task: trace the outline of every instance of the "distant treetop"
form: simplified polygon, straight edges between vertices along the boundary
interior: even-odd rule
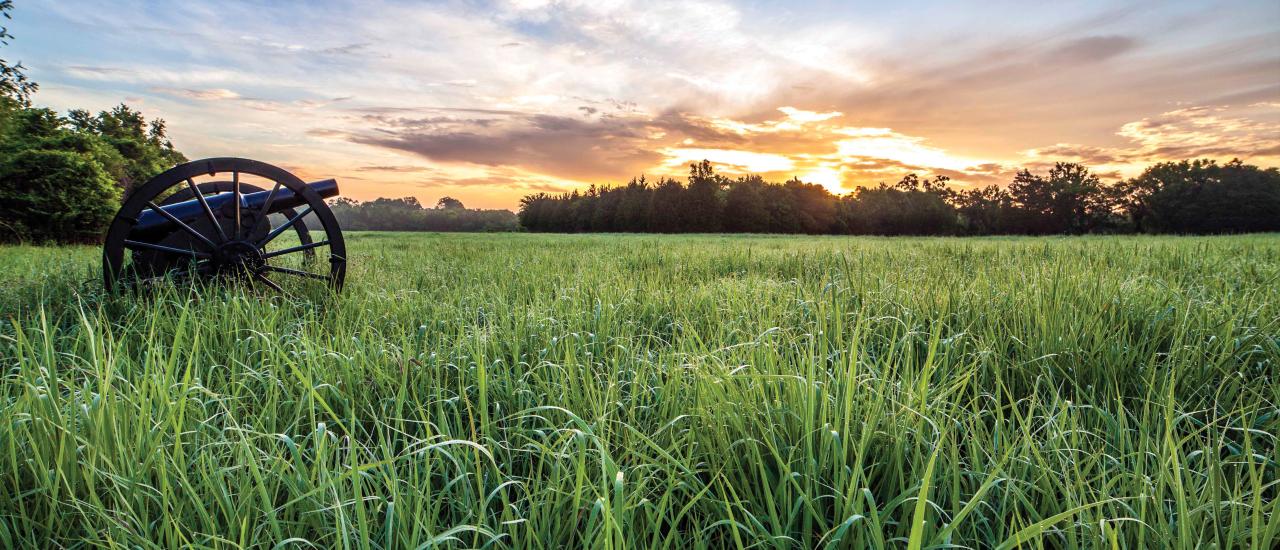
[[[451,210],[455,209],[462,210],[466,209],[462,202],[459,200],[449,196],[444,196],[437,201],[435,208],[445,210]]]

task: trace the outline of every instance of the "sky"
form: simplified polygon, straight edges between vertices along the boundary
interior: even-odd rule
[[[186,0],[179,2],[17,0],[4,58],[22,61],[41,88],[33,101],[55,109],[106,109],[123,101],[167,122],[172,141],[187,157],[244,156],[287,167],[306,179],[338,177],[344,196],[360,199],[413,196],[428,205],[448,194],[473,207],[515,209],[522,195],[623,184],[633,176],[685,175],[690,161],[708,159],[725,174],[760,173],[777,182],[795,176],[840,194],[910,174],[949,176],[957,188],[1007,183],[1017,169],[1043,170],[1056,161],[1083,162],[1109,181],[1138,174],[1149,163],[1188,158],[1240,159],[1264,166],[1280,166],[1280,2],[1121,2],[1115,1],[985,2],[595,1],[245,1]]]

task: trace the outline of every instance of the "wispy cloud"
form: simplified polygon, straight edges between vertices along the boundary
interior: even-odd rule
[[[178,88],[157,86],[149,89],[154,92],[177,97],[205,101],[236,99],[240,99],[242,96],[236,92],[223,88],[202,89]]]
[[[1091,36],[1070,40],[1056,47],[1046,55],[1046,59],[1050,61],[1070,64],[1102,62],[1130,51],[1137,47],[1137,40],[1131,37],[1111,35],[1113,36]]]
[[[1032,160],[1072,160],[1096,166],[1109,166],[1131,173],[1142,165],[1152,162],[1204,157],[1222,159],[1236,157],[1267,165],[1280,164],[1280,107],[1261,104],[1241,109],[1224,106],[1196,106],[1173,110],[1122,125],[1116,133],[1129,143],[1123,146],[1107,147],[1062,143],[1028,150],[1023,153]]]

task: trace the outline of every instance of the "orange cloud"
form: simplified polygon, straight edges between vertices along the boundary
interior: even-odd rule
[[[1084,163],[1101,170],[1111,170],[1124,175],[1134,175],[1145,166],[1156,162],[1200,158],[1227,160],[1238,158],[1265,165],[1280,164],[1280,108],[1266,104],[1254,104],[1243,108],[1199,106],[1173,110],[1122,125],[1115,134],[1130,142],[1128,146],[1104,147],[1067,143],[1026,150],[1024,154],[1032,163],[1066,160]]]

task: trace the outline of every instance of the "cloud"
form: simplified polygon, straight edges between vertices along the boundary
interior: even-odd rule
[[[789,119],[800,123],[819,122],[843,116],[842,112],[836,111],[821,113],[799,109],[789,106],[778,107],[778,111],[783,112]]]
[[[338,46],[323,48],[319,50],[319,53],[329,55],[355,55],[366,51],[372,46],[372,42],[361,42],[359,43],[354,43]]]
[[[1124,151],[1114,148],[1110,148],[1067,143],[1059,143],[1053,145],[1029,150],[1025,152],[1026,156],[1034,158],[1069,160],[1089,165],[1106,165],[1127,162],[1127,156]]]
[[[549,193],[565,193],[571,191],[574,187],[567,187],[562,185],[530,183],[524,182],[524,188],[534,191]]]
[[[654,115],[615,110],[605,111],[594,109],[571,116],[524,113],[504,110],[406,109],[351,110],[353,118],[340,128],[317,128],[310,131],[310,135],[410,153],[434,162],[488,166],[509,166],[554,177],[586,181],[620,180],[663,165],[672,166],[665,149],[684,143],[694,143],[711,148],[732,148],[750,145],[750,139],[718,126],[717,122],[686,113],[669,111]]]
[[[1071,40],[1050,52],[1046,57],[1049,61],[1072,64],[1100,62],[1120,55],[1135,49],[1138,43],[1134,38],[1125,36],[1090,36]]]
[[[203,67],[180,69],[149,66],[139,66],[132,68],[125,68],[112,66],[70,65],[61,68],[64,74],[78,79],[120,83],[150,84],[169,86],[192,86],[204,84],[220,84],[233,83],[259,85],[272,83],[272,80],[252,73],[235,70],[212,67]]]
[[[360,172],[386,172],[409,173],[433,172],[437,170],[429,167],[404,165],[372,165],[370,166],[362,166],[354,169]]]
[[[422,188],[446,188],[464,192],[468,190],[489,189],[502,189],[514,191],[560,193],[580,187],[580,182],[557,179],[505,166],[483,166],[470,168],[457,173],[443,170],[432,170],[429,178],[414,180],[414,186]]]
[[[638,172],[660,160],[662,156],[645,145],[648,139],[644,120],[610,117],[589,120],[555,115],[527,115],[499,120],[438,118],[409,119],[403,118],[384,121],[388,124],[371,131],[357,131],[346,138],[353,142],[409,152],[437,162],[459,162],[493,166],[517,166],[558,176],[585,179],[604,179],[630,172]]]
[[[459,87],[464,87],[468,88],[477,86],[479,82],[474,79],[455,79],[436,84],[438,85],[452,86]]]
[[[1261,107],[1265,111],[1258,119],[1240,114],[1243,108],[1223,106],[1197,106],[1171,110],[1158,115],[1123,124],[1115,134],[1130,142],[1126,147],[1104,147],[1065,143],[1023,151],[1030,159],[1056,159],[1117,168],[1122,172],[1133,173],[1144,165],[1156,162],[1197,158],[1229,159],[1237,157],[1255,162],[1276,162],[1280,157],[1280,119],[1276,109],[1265,105],[1249,105],[1249,109]],[[1272,115],[1267,119],[1266,110]]]
[[[322,108],[337,103],[349,100],[349,97],[299,99],[291,101],[279,101],[253,97],[246,97],[235,91],[224,88],[207,88],[203,89],[160,86],[153,86],[147,90],[154,93],[176,98],[203,102],[226,101],[233,101],[239,106],[254,110],[268,112],[310,110]]]
[[[925,138],[907,135],[884,128],[863,128],[852,127],[839,129],[834,132],[846,137],[835,142],[839,155],[849,158],[861,158],[888,159],[920,166],[958,170],[982,162],[978,160],[959,157],[940,148],[928,145]]]
[[[237,99],[241,98],[240,94],[224,88],[200,89],[164,87],[152,87],[151,91],[182,98],[206,101]]]
[[[796,165],[793,159],[784,155],[769,153],[727,149],[689,148],[665,148],[658,151],[667,158],[662,163],[670,167],[683,167],[689,163],[707,160],[721,167],[728,167],[734,171],[757,173],[787,172],[794,169]]]
[[[124,78],[132,78],[136,71],[115,67],[76,65],[63,67],[63,72],[73,77],[92,80],[114,80]]]
[[[1280,141],[1280,124],[1227,115],[1228,107],[1197,106],[1166,112],[1159,116],[1125,124],[1120,129],[1118,134],[1136,143],[1141,150],[1158,153],[1162,151],[1181,150],[1192,152],[1208,148],[1217,149],[1237,149],[1244,153]]]

